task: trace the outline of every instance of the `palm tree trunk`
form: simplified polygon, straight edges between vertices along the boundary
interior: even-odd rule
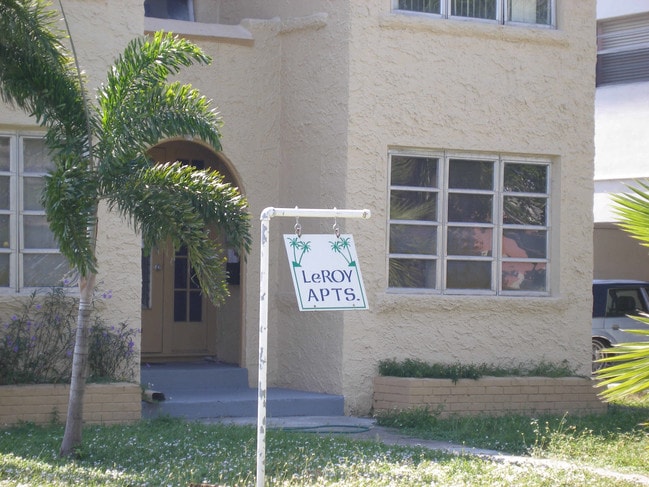
[[[85,390],[88,367],[88,359],[89,349],[88,334],[92,303],[93,292],[97,274],[91,273],[88,277],[79,279],[80,298],[78,312],[76,337],[74,349],[69,400],[65,431],[60,450],[60,456],[69,456],[82,443],[83,415],[83,401]]]

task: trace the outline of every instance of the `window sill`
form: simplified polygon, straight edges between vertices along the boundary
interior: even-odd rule
[[[501,25],[493,22],[477,21],[470,19],[447,19],[421,14],[398,11],[380,16],[379,25],[382,29],[427,31],[438,34],[462,37],[477,37],[515,43],[529,43],[543,45],[552,45],[560,47],[568,47],[570,44],[568,35],[562,31],[544,26],[516,24]]]
[[[253,42],[253,37],[251,33],[240,25],[213,24],[158,18],[144,17],[144,32],[148,34],[161,30],[171,32],[185,37],[202,38],[234,43],[249,42]]]

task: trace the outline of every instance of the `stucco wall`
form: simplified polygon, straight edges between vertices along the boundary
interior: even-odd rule
[[[372,312],[345,315],[344,364],[344,391],[349,411],[366,411],[371,395],[371,380],[379,359],[413,357],[436,362],[499,362],[536,360],[568,361],[583,373],[589,372],[589,336],[592,260],[592,190],[595,2],[558,2],[558,30],[522,28],[391,14],[386,1],[354,2],[351,40],[348,207],[371,207],[372,220],[353,224]],[[431,294],[400,294],[387,292],[386,236],[387,152],[392,147],[445,149],[545,155],[552,158],[552,193],[551,296],[542,298],[470,296],[442,296]]]

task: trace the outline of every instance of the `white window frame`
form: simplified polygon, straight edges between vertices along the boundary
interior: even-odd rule
[[[43,178],[47,172],[29,172],[26,177],[24,169],[24,141],[28,139],[43,139],[43,134],[36,132],[12,132],[0,131],[0,138],[9,139],[9,171],[0,170],[0,176],[9,178],[9,209],[0,209],[0,215],[9,215],[9,239],[5,242],[0,242],[0,254],[9,255],[9,280],[8,285],[0,284],[0,294],[11,292],[31,292],[35,289],[60,285],[65,275],[61,274],[61,281],[48,283],[41,286],[25,286],[25,279],[24,260],[25,256],[44,255],[61,255],[58,248],[25,248],[25,236],[24,223],[25,217],[33,216],[44,217],[45,213],[44,209],[24,209],[24,200],[25,188],[24,183],[26,178]]]
[[[489,19],[476,17],[452,15],[452,2],[455,0],[440,0],[440,13],[431,13],[417,10],[399,9],[399,0],[392,0],[392,11],[399,13],[404,13],[418,15],[422,15],[437,18],[482,22],[493,23],[504,25],[518,25],[530,27],[531,26],[539,28],[548,28],[552,29],[556,28],[556,0],[548,0],[550,3],[550,20],[548,24],[543,24],[535,22],[525,22],[510,20],[509,4],[511,0],[496,0],[496,19]]]
[[[387,237],[387,263],[388,288],[389,292],[410,293],[488,295],[536,296],[550,296],[551,250],[551,226],[550,222],[552,197],[551,192],[551,158],[465,152],[402,150],[390,150],[388,153],[389,165],[387,209],[388,220]],[[421,192],[437,193],[437,213],[435,221],[393,219],[391,213],[391,195],[394,190],[407,190]],[[401,186],[392,184],[392,159],[396,156],[437,159],[437,187],[411,186]],[[449,189],[449,161],[458,159],[472,161],[493,161],[493,185],[491,189]],[[409,259],[435,262],[435,287],[394,287],[390,285],[390,259]],[[435,227],[437,244],[435,252],[424,254],[391,252],[390,233],[393,225],[408,224],[416,228]],[[453,194],[488,195],[492,197],[492,218],[490,223],[459,222],[448,222],[449,195]],[[447,288],[447,264],[454,261],[479,261],[491,263],[491,284],[489,289],[467,289]],[[545,167],[546,186],[545,193],[514,193],[504,191],[504,168],[506,164],[539,165]],[[448,255],[448,228],[482,228],[491,231],[491,250],[489,254],[481,255]],[[545,225],[521,225],[504,222],[504,201],[505,197],[525,197],[545,199]],[[539,232],[545,234],[545,256],[532,258],[503,256],[503,232],[508,230],[512,232],[520,231]],[[520,264],[540,265],[545,271],[545,290],[515,289],[503,289],[503,266],[514,262]]]

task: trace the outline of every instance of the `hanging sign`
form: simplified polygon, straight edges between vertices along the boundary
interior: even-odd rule
[[[363,282],[352,235],[328,234],[314,234],[308,235],[290,234],[284,236],[285,244],[290,268],[300,311],[323,310],[363,310],[368,308]]]

